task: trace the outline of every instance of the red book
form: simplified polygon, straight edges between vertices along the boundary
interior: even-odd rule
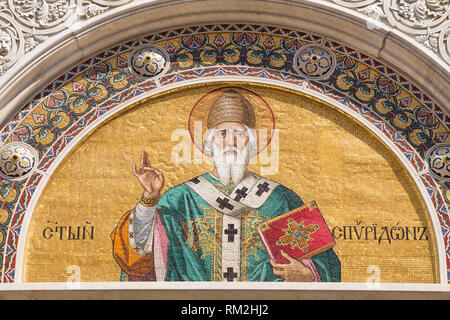
[[[316,203],[313,201],[303,206],[290,211],[287,213],[274,218],[258,226],[258,233],[271,259],[278,263],[290,263],[287,259],[282,256],[281,251],[282,250],[293,258],[300,260],[300,259],[309,258],[334,246],[335,242],[333,237]]]

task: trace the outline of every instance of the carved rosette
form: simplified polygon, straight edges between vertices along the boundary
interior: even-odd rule
[[[307,79],[314,80],[319,80],[324,79],[328,77],[334,72],[336,65],[336,58],[334,54],[329,49],[316,45],[308,45],[301,48],[295,55],[293,61],[295,70],[301,75]]]
[[[11,181],[24,179],[30,175],[31,175],[37,163],[38,157],[37,151],[29,145],[25,143],[19,142],[14,142],[6,145],[0,148],[0,176],[4,179],[10,180]]]
[[[8,0],[9,8],[15,17],[16,21],[29,30],[35,30],[40,33],[41,33],[48,29],[56,31],[62,28],[62,23],[72,15],[73,15],[76,8],[75,0]]]
[[[131,53],[130,52],[128,63],[131,73],[141,78],[153,78],[162,76],[167,71],[170,66],[170,59],[168,53],[162,48],[155,45],[144,45],[134,49]]]
[[[22,0],[0,0],[0,75],[4,74],[10,68],[27,53],[32,51],[40,44],[64,30],[76,21],[85,20],[102,13],[112,8],[126,4],[134,0]]]
[[[383,23],[398,30],[411,37],[425,48],[431,51],[447,63],[450,64],[448,39],[450,10],[450,0],[368,0],[364,1],[344,0],[330,0],[333,2],[344,7],[353,9],[371,18],[368,22],[368,28],[377,28],[373,22]]]
[[[450,144],[446,143],[441,143],[443,144],[438,144],[432,147],[427,153],[425,159],[431,176],[435,178],[436,180],[441,181],[450,182]]]

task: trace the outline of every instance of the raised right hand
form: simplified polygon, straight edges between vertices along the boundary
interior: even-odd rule
[[[145,196],[148,198],[152,198],[157,197],[160,193],[164,185],[164,176],[162,172],[156,169],[151,167],[148,157],[148,154],[142,150],[140,166],[138,170],[134,162],[132,168],[134,174],[138,180],[145,191]]]

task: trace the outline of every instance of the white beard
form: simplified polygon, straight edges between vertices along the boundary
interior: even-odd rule
[[[239,151],[236,147],[230,146],[227,147],[222,150],[218,150],[217,146],[214,143],[213,148],[213,160],[218,173],[220,182],[225,186],[231,181],[236,185],[241,181],[247,168],[249,160],[249,144],[246,145],[243,150]],[[237,151],[233,153],[225,155],[224,153],[231,150]]]

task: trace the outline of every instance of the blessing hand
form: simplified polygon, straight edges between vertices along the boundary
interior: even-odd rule
[[[276,263],[272,260],[270,260],[270,264],[272,265],[274,274],[283,277],[286,281],[299,282],[309,282],[314,279],[314,275],[311,270],[307,267],[301,262],[290,256],[282,250],[281,253],[285,258],[289,260],[289,263],[283,264]]]
[[[164,185],[164,176],[162,172],[157,169],[151,167],[150,162],[148,158],[148,154],[142,150],[140,166],[138,170],[134,162],[132,167],[133,173],[136,177],[145,191],[144,195],[148,198],[153,198],[159,195]]]

